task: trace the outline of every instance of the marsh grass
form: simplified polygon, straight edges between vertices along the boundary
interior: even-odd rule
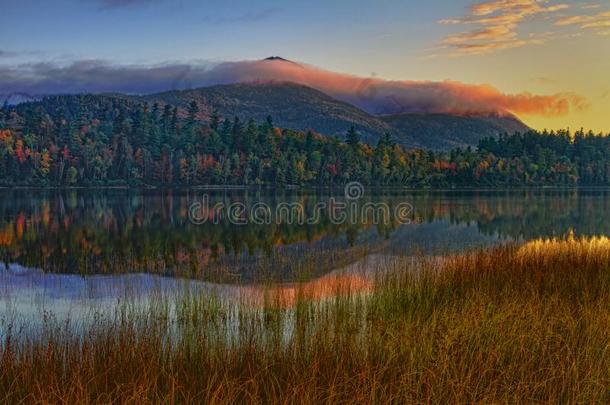
[[[0,400],[10,403],[187,403],[337,403],[554,402],[607,403],[610,399],[610,244],[608,238],[537,241],[436,259],[425,258],[377,263],[372,272],[378,274],[372,287],[364,289],[350,277],[326,281],[324,295],[314,288],[298,288],[287,297],[284,290],[269,287],[262,300],[251,301],[248,296],[230,304],[216,297],[187,292],[178,297],[159,297],[155,304],[144,307],[125,305],[112,317],[97,317],[84,334],[75,332],[69,325],[51,322],[45,334],[32,336],[13,331],[3,336],[0,363]]]

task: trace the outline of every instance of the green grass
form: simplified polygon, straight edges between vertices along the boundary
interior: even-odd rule
[[[564,241],[537,241],[521,246],[507,246],[434,260],[424,259],[378,264],[376,281],[371,284],[354,275],[331,278],[292,290],[270,287],[262,300],[245,296],[240,304],[194,293],[175,298],[161,297],[148,308],[126,305],[111,318],[97,318],[83,336],[68,325],[49,322],[43,335],[14,332],[3,338],[0,361],[0,401],[11,403],[186,403],[404,403],[605,402],[610,401],[610,239],[573,240]]]

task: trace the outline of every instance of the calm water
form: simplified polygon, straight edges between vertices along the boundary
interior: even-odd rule
[[[47,315],[72,316],[85,312],[111,310],[125,295],[146,301],[156,294],[168,294],[186,288],[195,288],[228,297],[237,297],[245,293],[256,296],[259,285],[275,285],[290,292],[297,281],[315,285],[339,273],[349,275],[370,267],[371,262],[418,254],[433,255],[513,241],[521,241],[541,237],[561,237],[571,232],[582,236],[610,235],[610,191],[599,190],[539,191],[473,191],[393,193],[376,191],[355,201],[326,193],[227,191],[199,191],[6,191],[0,191],[0,321],[27,316],[36,319]],[[350,220],[338,221],[329,215],[330,205],[346,202],[360,214],[367,203],[384,204],[388,217],[377,218],[369,211]],[[270,213],[277,213],[280,206],[301,207],[305,221],[296,221],[294,217],[273,217],[266,223],[254,223],[252,213],[264,203]],[[204,202],[209,215],[204,222],[192,207]],[[240,207],[234,219],[219,207]],[[409,207],[398,215],[395,209]]]

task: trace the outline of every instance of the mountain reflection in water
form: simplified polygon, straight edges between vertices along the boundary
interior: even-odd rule
[[[0,262],[40,269],[46,273],[87,275],[147,273],[170,277],[189,278],[227,284],[245,284],[263,281],[291,282],[316,278],[360,260],[370,254],[409,255],[421,253],[438,254],[508,241],[558,236],[570,233],[587,236],[610,234],[610,226],[608,190],[597,190],[380,192],[365,196],[361,202],[382,202],[392,207],[405,202],[413,206],[409,224],[403,224],[390,216],[388,223],[376,223],[368,217],[358,223],[335,224],[325,214],[313,224],[284,223],[265,225],[234,225],[226,221],[196,225],[189,220],[188,213],[192,203],[201,199],[205,191],[130,191],[118,190],[32,191],[0,191]],[[281,203],[300,203],[306,211],[334,196],[328,193],[298,192],[206,191],[211,202],[240,202],[247,206],[263,202],[274,208]]]

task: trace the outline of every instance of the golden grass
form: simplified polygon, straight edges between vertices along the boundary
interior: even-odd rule
[[[604,260],[608,261],[610,258],[610,238],[603,236],[576,239],[571,232],[566,239],[553,238],[539,239],[525,243],[519,250],[519,254],[524,260],[529,260],[534,256],[538,258],[545,257],[552,259],[559,255],[575,256],[581,259],[584,255],[596,260]]]
[[[215,298],[189,294],[176,298],[174,313],[167,298],[144,310],[122,309],[113,319],[100,319],[83,335],[64,325],[49,324],[44,336],[9,334],[3,341],[0,362],[0,400],[9,403],[350,403],[515,403],[607,403],[610,399],[610,241],[606,238],[535,241],[521,246],[508,246],[444,258],[439,272],[439,261],[422,260],[416,264],[378,264],[380,275],[369,292],[341,287],[334,296],[312,294],[306,291],[289,299],[290,305],[277,305],[271,295],[261,307],[244,304],[229,305]]]

